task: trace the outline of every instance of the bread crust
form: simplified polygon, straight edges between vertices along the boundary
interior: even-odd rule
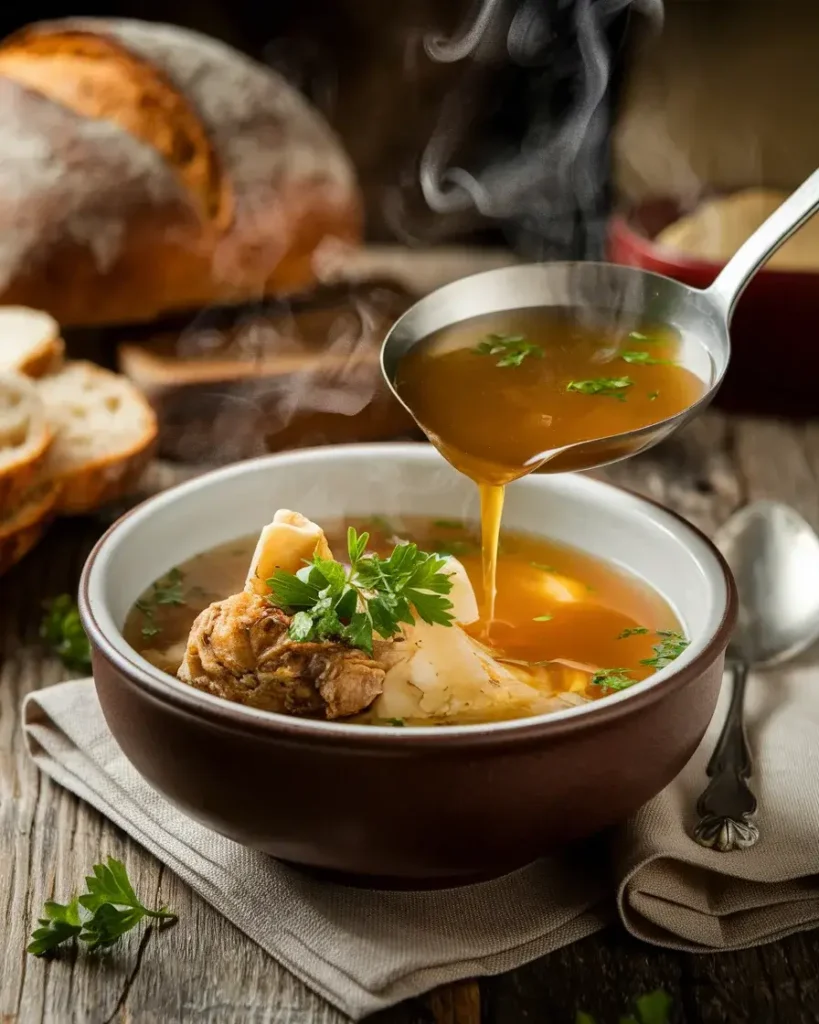
[[[0,519],[0,576],[23,558],[39,541],[49,526],[54,514],[59,488],[55,482],[49,481],[35,485],[12,515]]]
[[[353,169],[338,140],[317,112],[278,75],[215,40],[175,27],[131,21],[76,18],[30,26],[0,45],[0,122],[9,145],[0,165],[0,302],[45,308],[65,326],[146,322],[171,311],[300,291],[314,282],[313,252],[329,236],[356,243],[361,237],[361,204]],[[68,89],[61,72],[77,77]]]
[[[19,450],[14,458],[0,463],[0,517],[6,516],[32,487],[39,476],[44,465],[53,436],[46,417],[46,413],[33,384],[27,377],[15,372],[0,373],[0,380],[9,385],[16,393],[23,392],[26,401],[32,403],[30,417],[27,424],[27,436],[25,442],[19,445]]]

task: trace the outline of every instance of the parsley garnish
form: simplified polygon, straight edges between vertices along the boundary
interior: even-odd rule
[[[660,638],[660,642],[653,646],[654,657],[641,660],[641,664],[653,667],[657,670],[664,668],[684,652],[691,642],[678,632],[666,630],[662,631],[656,631],[656,635]]]
[[[83,672],[91,672],[91,653],[89,640],[83,629],[76,603],[70,595],[64,594],[46,603],[44,616],[40,626],[40,636],[60,658],[68,669]]]
[[[543,614],[545,615],[538,616],[533,619],[533,621],[538,622],[544,622],[551,621],[554,616],[550,614]]]
[[[415,543],[399,543],[387,560],[373,553],[365,554],[370,535],[348,529],[349,567],[317,556],[295,574],[279,569],[267,583],[271,590],[271,602],[293,616],[289,629],[289,637],[296,642],[339,640],[372,654],[374,633],[387,640],[399,633],[401,624],[414,625],[413,609],[424,622],[449,626],[454,621],[450,611],[452,604],[447,597],[453,585],[449,575],[442,571],[447,559],[419,550]]]
[[[679,632],[664,630],[656,630],[655,635],[660,638],[660,642],[652,647],[655,653],[653,657],[639,660],[641,665],[649,666],[658,671],[672,662],[686,649],[690,642]],[[616,691],[628,688],[637,681],[631,677],[629,669],[623,668],[614,668],[612,669],[600,669],[593,675],[591,683],[607,690]],[[619,633],[618,640],[636,634],[646,634],[651,631],[643,627],[636,627]]]
[[[629,669],[623,668],[599,669],[593,676],[591,681],[592,685],[596,685],[608,690],[615,691],[621,691],[633,685],[637,681],[630,677]]]
[[[648,394],[648,397],[651,402],[652,401],[656,400],[659,396],[659,391],[653,391]]]
[[[619,1024],[669,1024],[670,1018],[670,1011],[673,1004],[672,998],[664,990],[657,990],[634,999],[634,1012],[619,1018]],[[596,1024],[595,1018],[589,1014],[582,1011],[578,1011],[575,1018],[575,1024]]]
[[[111,945],[146,917],[170,924],[177,920],[176,915],[163,908],[151,910],[144,906],[134,891],[123,863],[109,856],[106,864],[93,865],[93,875],[85,877],[87,892],[65,904],[48,901],[44,904],[43,917],[38,919],[39,926],[33,933],[26,951],[40,957],[54,950],[61,944],[78,936],[91,950]],[[87,913],[81,917],[81,909]]]
[[[661,359],[653,357],[650,353],[641,351],[625,351],[621,353],[621,358],[626,362],[630,364],[643,365],[673,365],[673,360]]]
[[[175,567],[164,577],[154,583],[148,597],[138,600],[134,606],[143,614],[145,621],[141,630],[143,636],[149,638],[157,635],[161,630],[157,624],[155,618],[157,607],[162,606],[174,605],[179,606],[185,603],[182,588],[182,582],[184,575],[180,569]]]
[[[633,341],[640,343],[648,343],[652,344],[657,343],[657,339],[637,331],[633,331],[629,333],[628,338]]]
[[[480,342],[473,351],[478,354],[487,355],[502,355],[495,365],[499,367],[519,367],[527,356],[543,357],[544,353],[541,346],[528,342],[524,335],[505,335],[492,333]]]
[[[460,530],[464,529],[464,525],[462,521],[449,519],[437,519],[433,521],[433,525],[439,528],[443,529]]]
[[[400,718],[390,718],[385,720],[386,724],[390,725],[394,727],[405,727],[405,721]]]
[[[620,401],[626,401],[625,389],[633,385],[634,381],[627,377],[611,378],[601,377],[601,378],[578,381],[570,381],[565,388],[569,392],[576,392],[586,395],[599,395],[613,397]]]

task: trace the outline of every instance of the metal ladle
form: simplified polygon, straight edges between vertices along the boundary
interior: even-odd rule
[[[395,323],[385,339],[381,354],[382,371],[390,388],[411,415],[415,415],[395,386],[398,367],[406,352],[435,332],[478,315],[537,307],[558,307],[594,311],[603,318],[602,328],[628,330],[643,321],[667,324],[681,333],[683,353],[692,348],[707,356],[708,367],[691,368],[705,381],[705,394],[680,413],[645,427],[596,440],[586,440],[541,453],[536,465],[551,462],[550,469],[590,469],[620,460],[655,445],[709,404],[726,373],[730,354],[729,324],[737,301],[758,268],[819,208],[819,171],[815,172],[775,211],[739,249],[708,289],[700,290],[647,270],[601,262],[562,262],[520,265],[487,271],[450,283],[419,300]]]
[[[792,508],[774,501],[759,501],[735,513],[714,538],[736,578],[739,600],[738,623],[728,647],[727,662],[732,678],[732,695],[725,722],[706,771],[711,780],[696,805],[700,819],[693,836],[701,845],[723,852],[751,846],[758,840],[759,830],[751,819],[756,810],[757,802],[747,782],[753,771],[744,731],[743,706],[749,668],[764,668],[784,663],[809,647],[819,636],[819,538],[809,524]]]

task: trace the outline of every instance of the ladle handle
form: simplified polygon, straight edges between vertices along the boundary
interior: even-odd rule
[[[723,852],[749,847],[757,841],[759,834],[757,827],[750,819],[756,810],[757,802],[747,783],[753,769],[744,730],[744,702],[749,666],[741,660],[730,665],[732,680],[732,691],[730,703],[722,730],[706,770],[711,781],[700,797],[696,808],[699,820],[693,835],[699,844]]]
[[[819,170],[817,170],[747,239],[723,269],[706,293],[716,305],[722,308],[726,321],[730,322],[736,304],[745,288],[756,273],[767,261],[819,208]]]

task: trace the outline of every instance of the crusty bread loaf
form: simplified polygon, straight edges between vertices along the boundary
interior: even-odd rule
[[[51,521],[59,488],[53,480],[36,483],[14,507],[0,509],[0,576],[27,554],[41,538]]]
[[[45,312],[21,307],[0,307],[0,373],[15,371],[31,377],[38,377],[58,369],[62,362],[64,351],[64,345],[57,322]]]
[[[39,475],[52,437],[46,418],[44,405],[34,383],[24,376],[14,372],[0,373],[0,515],[5,515],[19,503],[21,496],[29,490]]]
[[[0,44],[0,127],[4,136],[0,170],[0,301],[48,309],[64,326],[148,321],[167,311],[248,300],[264,293],[287,293],[307,287],[313,280],[312,253],[328,237],[356,242],[360,235],[360,202],[352,168],[335,136],[317,112],[279,76],[221,43],[180,28],[139,22],[79,18],[33,25]]]
[[[57,501],[57,512],[82,514],[126,495],[135,484],[150,459],[157,432],[156,418],[150,405],[136,388],[124,378],[87,362],[69,361],[58,373],[44,377],[36,384],[54,431],[54,439],[44,463],[44,473],[59,484],[60,491]]]

